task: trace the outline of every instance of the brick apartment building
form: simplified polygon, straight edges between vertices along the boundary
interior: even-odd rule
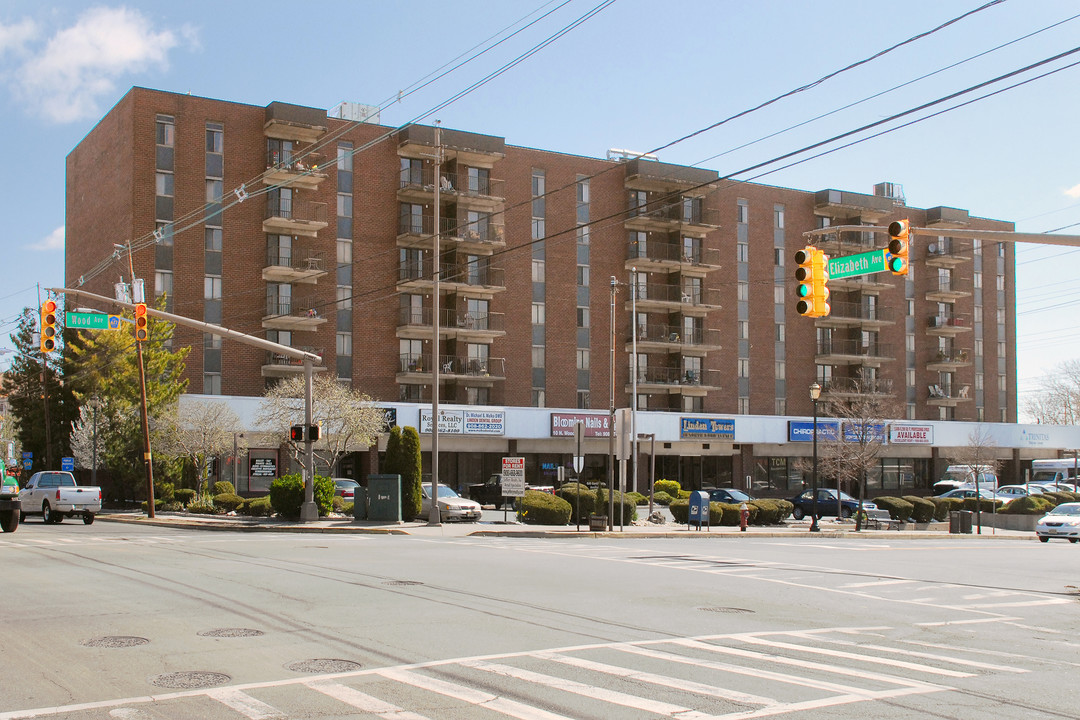
[[[852,393],[858,378],[902,402],[908,420],[1016,421],[1014,262],[1012,245],[949,238],[952,228],[1012,230],[1012,223],[973,217],[960,208],[909,208],[888,182],[865,194],[829,189],[813,192],[719,179],[715,171],[631,158],[596,159],[505,144],[501,137],[443,129],[441,172],[436,176],[434,127],[392,128],[334,117],[323,110],[276,102],[260,107],[133,87],[67,157],[66,283],[106,295],[127,264],[90,276],[120,243],[133,243],[135,271],[176,313],[322,354],[327,371],[383,402],[430,402],[433,361],[439,364],[441,403],[607,410],[610,400],[611,278],[620,282],[614,314],[616,406],[629,406],[632,389],[631,348],[637,335],[639,410],[740,415],[810,415],[809,385],[817,379],[828,395]],[[804,232],[832,225],[884,225],[899,217],[933,233],[916,235],[907,278],[884,273],[830,282],[832,313],[816,320],[796,314],[793,254],[807,243]],[[263,351],[178,327],[175,342],[194,347],[186,362],[191,392],[251,397],[302,367]],[[827,234],[817,244],[833,256],[848,255],[887,245],[883,232]],[[441,311],[432,317],[432,259],[436,221],[440,232]],[[439,347],[432,349],[433,322],[440,324]],[[632,317],[630,284],[636,282],[636,317]]]

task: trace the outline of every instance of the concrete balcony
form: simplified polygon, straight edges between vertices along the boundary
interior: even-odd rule
[[[948,237],[944,243],[941,239],[930,242],[926,245],[926,254],[924,260],[926,266],[931,267],[951,269],[970,261],[973,257],[970,246],[964,246],[957,242],[948,242]]]
[[[638,283],[636,290],[637,312],[668,312],[675,311],[694,316],[698,316],[709,311],[720,309],[720,291],[716,289],[685,287],[680,284]],[[632,303],[627,291],[626,309],[631,311]]]
[[[971,332],[973,328],[972,317],[967,314],[954,313],[942,315],[928,315],[927,334],[936,336],[953,337],[964,333]]]
[[[301,151],[285,156],[279,151],[268,151],[266,169],[262,179],[265,185],[287,187],[305,190],[314,190],[318,188],[320,183],[327,178],[328,174],[319,169],[322,159],[321,153],[305,153]]]
[[[264,363],[261,368],[261,376],[266,377],[273,377],[280,378],[303,374],[304,370],[303,361],[289,356],[267,351]],[[318,348],[304,346],[295,348],[322,356],[324,348]],[[325,371],[326,367],[314,367],[313,371],[320,372]]]
[[[327,203],[293,200],[289,202],[281,201],[275,203],[268,200],[265,218],[262,225],[263,232],[269,234],[280,234],[297,235],[307,237],[317,237],[319,230],[327,227]]]
[[[876,305],[872,306],[858,302],[844,302],[839,301],[830,303],[830,315],[816,319],[816,325],[820,327],[877,329],[895,322],[892,308]]]
[[[675,231],[694,236],[703,236],[710,231],[719,228],[719,212],[711,208],[690,209],[680,202],[656,205],[651,202],[643,207],[631,208],[624,224],[627,230],[670,232]]]
[[[497,161],[505,156],[505,140],[501,137],[485,135],[444,128],[439,134],[445,161],[454,161],[472,167],[491,168]],[[435,130],[432,126],[409,125],[398,131],[398,155],[402,157],[424,158],[432,156],[435,146]]]
[[[637,393],[644,394],[692,395],[698,396],[707,394],[711,390],[719,389],[717,371],[697,371],[666,367],[639,368],[637,383]],[[627,383],[623,392],[633,393],[633,383]]]
[[[625,187],[629,189],[663,192],[669,192],[693,189],[702,194],[711,189],[710,183],[718,181],[718,171],[671,164],[640,158],[625,161]]]
[[[439,337],[453,338],[468,342],[488,344],[495,338],[505,336],[505,316],[501,313],[473,313],[444,308],[440,312]],[[413,339],[430,339],[433,333],[432,322],[433,313],[431,308],[400,308],[396,336],[400,338]]]
[[[952,351],[937,351],[926,364],[926,369],[930,371],[945,372],[953,371],[957,369],[971,366],[972,364],[968,350],[954,350]]]
[[[689,272],[700,270],[702,275],[706,273],[720,268],[719,250],[705,248],[689,248],[681,243],[649,240],[643,243],[630,241],[628,245],[627,259],[625,263],[626,269],[636,268],[642,271],[670,272],[674,271]]]
[[[973,398],[970,395],[970,385],[964,385],[957,387],[949,385],[930,385],[928,388],[927,404],[933,406],[955,407],[963,403],[972,402]]]
[[[973,294],[970,286],[966,289],[960,287],[957,281],[949,279],[931,279],[925,295],[926,300],[933,302],[938,302],[953,303],[961,299],[969,297]]]
[[[505,235],[503,225],[490,221],[482,223],[469,223],[452,218],[440,218],[440,251],[445,251],[453,247],[460,251],[480,255],[489,255],[505,247]],[[430,217],[417,218],[404,217],[399,220],[397,246],[402,247],[433,249],[434,243],[434,220]]]
[[[505,358],[490,358],[483,359],[446,355],[440,355],[439,360],[440,381],[456,381],[472,386],[488,386],[505,379]],[[433,377],[430,354],[415,355],[403,354],[399,356],[399,366],[396,378],[399,383],[431,385]]]
[[[857,218],[861,220],[875,224],[883,218],[896,212],[897,203],[892,199],[880,196],[849,192],[832,189],[828,189],[815,192],[815,214],[836,219],[847,220]]]
[[[267,298],[267,313],[262,320],[262,329],[273,330],[284,330],[296,332],[314,331],[327,321],[316,307],[322,302],[314,298],[282,298]]]
[[[818,342],[815,356],[815,360],[818,364],[839,365],[861,365],[873,367],[887,361],[895,360],[895,351],[891,345],[884,343],[877,343],[863,344],[861,340],[841,339],[834,339]]]
[[[715,329],[688,331],[683,326],[662,324],[649,324],[637,327],[637,347],[639,353],[660,352],[701,356],[707,352],[721,349],[720,331]],[[626,349],[632,352],[633,342],[632,329],[628,333]]]
[[[318,280],[330,272],[325,267],[322,255],[305,253],[293,254],[270,251],[267,255],[266,265],[262,271],[262,279],[268,282],[302,284],[316,284]]]
[[[320,139],[326,131],[327,115],[326,110],[272,101],[265,109],[264,133],[265,137],[308,143],[313,143]]]
[[[471,177],[467,174],[458,174],[445,171],[439,174],[440,205],[457,204],[463,209],[489,213],[499,211],[504,201],[503,191],[504,181],[498,179]],[[424,169],[418,172],[414,170],[401,170],[398,199],[404,202],[432,203],[434,200],[435,182],[433,169]]]
[[[822,398],[827,399],[847,400],[859,397],[872,396],[891,397],[895,396],[892,380],[865,380],[858,378],[832,378],[822,383]]]

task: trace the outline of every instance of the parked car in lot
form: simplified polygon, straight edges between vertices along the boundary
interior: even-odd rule
[[[1042,494],[1043,490],[1037,486],[1011,485],[1006,485],[998,488],[996,495],[997,499],[1001,500],[1007,503],[1018,498]]]
[[[22,506],[20,520],[31,514],[41,514],[45,523],[59,523],[66,517],[81,516],[85,525],[93,523],[95,515],[101,510],[102,496],[100,487],[92,486],[78,486],[72,473],[63,471],[42,471],[32,475],[20,493]]]
[[[502,474],[494,473],[483,483],[469,484],[466,489],[469,498],[483,505],[493,505],[497,508],[502,506],[504,500],[509,501],[510,499],[504,498],[502,487]],[[532,490],[554,494],[555,486],[543,486],[526,484],[526,490]]]
[[[347,478],[332,478],[335,484],[335,496],[341,497],[344,502],[350,502],[354,501],[355,493],[356,488],[360,487],[359,483],[354,480]]]
[[[1031,483],[1031,487],[1038,487],[1041,491],[1046,492],[1064,491],[1071,492],[1077,492],[1077,486],[1073,484],[1064,482],[1045,482],[1041,483]]]
[[[1038,520],[1035,530],[1040,542],[1047,542],[1052,538],[1060,538],[1067,539],[1072,543],[1076,543],[1080,538],[1080,503],[1064,503],[1054,508],[1048,513]]]
[[[479,520],[482,512],[480,504],[472,500],[461,497],[451,488],[440,483],[438,487],[438,504],[441,521],[468,521],[475,522]],[[421,515],[425,518],[429,516],[431,505],[431,483],[425,483],[421,485],[422,497]]]
[[[726,487],[728,488],[704,488],[709,494],[710,502],[716,502],[734,504],[740,504],[744,502],[749,502],[757,498],[748,493],[736,488]]]
[[[998,498],[992,490],[980,488],[977,492],[974,487],[965,487],[946,492],[935,497],[944,498],[957,498],[962,499],[973,498],[978,496],[986,500],[1004,500],[1004,498]]]
[[[817,510],[819,516],[836,516],[837,510],[837,490],[833,488],[818,488],[818,506]],[[798,520],[813,513],[813,490],[808,490],[789,500],[794,506],[792,517]],[[840,491],[841,517],[848,518],[853,516],[859,505],[858,500],[843,492]],[[864,500],[863,508],[867,510],[877,510],[876,504]]]

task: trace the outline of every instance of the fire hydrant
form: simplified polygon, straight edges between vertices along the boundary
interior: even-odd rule
[[[750,513],[749,509],[746,503],[742,503],[740,507],[740,530],[744,533],[747,529]]]

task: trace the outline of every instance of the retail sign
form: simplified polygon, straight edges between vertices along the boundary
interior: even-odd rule
[[[1040,431],[1034,430],[1030,431],[1025,428],[1021,432],[1021,445],[1025,447],[1041,447],[1048,446],[1050,442],[1050,433],[1045,431]]]
[[[526,485],[525,478],[525,457],[502,457],[502,466],[501,489],[503,497],[524,497]]]
[[[789,421],[789,442],[812,442],[814,434],[814,423],[810,421]],[[839,436],[840,431],[839,422],[835,421],[817,421],[817,437],[819,441],[828,440],[836,440]]]
[[[551,437],[574,437],[576,423],[581,422],[583,427],[583,437],[606,438],[610,436],[610,415],[606,414],[551,413]]]
[[[886,427],[884,423],[873,423],[843,422],[843,438],[845,442],[853,443],[872,442],[886,443]]]
[[[496,435],[500,436],[505,434],[505,411],[475,410],[440,410],[439,434],[466,435]],[[421,409],[420,414],[420,433],[430,434],[432,430],[431,417],[431,411]]]
[[[255,478],[277,478],[277,459],[264,457],[250,457],[249,471],[250,477]]]
[[[933,425],[916,425],[898,424],[894,423],[890,427],[889,440],[890,444],[933,444]]]
[[[680,439],[728,440],[733,441],[735,430],[735,420],[726,418],[707,418],[681,417],[680,422]]]
[[[463,434],[463,430],[464,416],[462,411],[454,410],[444,410],[440,409],[438,430],[440,434]],[[431,410],[420,409],[420,434],[430,434],[432,430]]]

